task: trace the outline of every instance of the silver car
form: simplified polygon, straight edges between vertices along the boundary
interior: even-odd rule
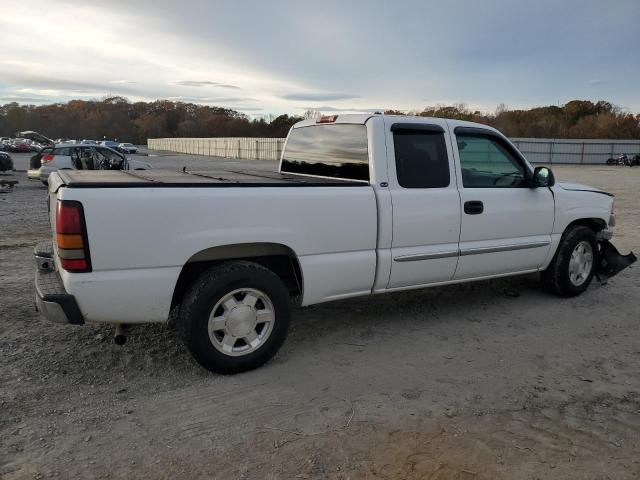
[[[51,152],[42,155],[41,162],[37,176],[43,184],[47,185],[49,175],[55,171],[65,169],[94,170],[146,170],[152,168],[150,164],[139,160],[129,159],[120,153],[107,147],[96,145],[79,145],[59,144],[54,147]],[[35,171],[28,176],[31,178],[35,177]]]
[[[110,170],[146,170],[152,168],[150,164],[139,160],[129,159],[124,155],[104,145],[93,144],[57,143],[38,132],[32,131],[27,131],[17,134],[34,141],[38,142],[43,146],[42,150],[31,158],[28,178],[42,181],[47,186],[49,176],[52,172],[63,169]]]

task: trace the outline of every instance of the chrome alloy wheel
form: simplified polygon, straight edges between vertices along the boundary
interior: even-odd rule
[[[590,276],[594,262],[594,254],[592,246],[588,241],[582,241],[577,244],[572,253],[569,263],[569,277],[571,284],[577,287],[581,286]]]
[[[242,288],[230,292],[222,297],[212,309],[208,323],[208,334],[213,346],[223,354],[231,356],[241,356],[254,352],[264,344],[271,334],[275,320],[275,310],[269,297],[261,291],[248,288]]]

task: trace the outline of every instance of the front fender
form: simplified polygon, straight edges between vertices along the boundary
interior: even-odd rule
[[[600,240],[599,243],[600,247],[598,268],[596,275],[599,281],[603,282],[616,275],[621,271],[636,262],[637,258],[633,252],[631,252],[627,255],[621,255],[613,244],[607,240]]]

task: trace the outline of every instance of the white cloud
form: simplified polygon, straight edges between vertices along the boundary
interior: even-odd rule
[[[226,2],[159,0],[88,2],[81,0],[46,0],[13,0],[0,16],[0,45],[5,46],[0,63],[0,98],[42,98],[42,102],[112,94],[139,100],[179,97],[215,101],[232,91],[243,100],[229,103],[247,111],[258,108],[275,113],[300,113],[307,104],[330,102],[335,111],[368,109],[371,104],[406,110],[422,109],[426,96],[431,104],[466,101],[470,106],[493,108],[499,103],[527,106],[597,96],[640,111],[636,80],[640,75],[640,49],[636,48],[634,19],[640,15],[638,0],[620,0],[603,12],[601,2],[568,0],[560,5],[550,0],[516,5],[507,0],[487,2],[438,2],[425,0],[348,2],[333,0],[312,3],[281,0],[277,3],[260,1]],[[617,33],[606,37],[584,33],[595,31],[604,14]],[[600,80],[601,71],[616,72],[615,81]]]

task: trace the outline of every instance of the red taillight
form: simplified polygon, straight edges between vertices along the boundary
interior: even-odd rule
[[[47,154],[42,156],[41,161],[43,163],[47,163],[53,160],[54,156],[54,155],[51,154]]]
[[[78,273],[91,271],[90,257],[82,204],[76,201],[63,200],[58,202],[56,213],[56,238],[57,252],[62,268],[68,271]]]
[[[338,116],[339,115],[323,115],[318,119],[316,123],[333,123],[337,120]]]

